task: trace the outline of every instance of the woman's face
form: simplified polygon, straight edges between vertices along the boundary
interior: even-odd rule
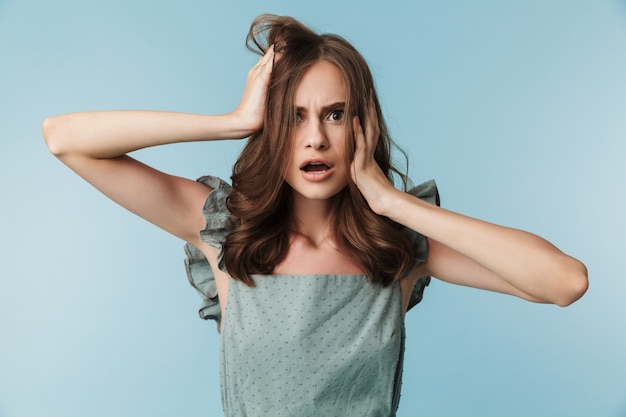
[[[295,91],[294,100],[297,116],[297,122],[294,130],[291,154],[285,180],[293,188],[295,199],[327,200],[335,195],[347,185],[349,176],[348,168],[344,161],[346,133],[345,124],[349,122],[344,111],[346,101],[345,82],[341,72],[337,66],[327,61],[321,60],[312,65],[305,73]]]

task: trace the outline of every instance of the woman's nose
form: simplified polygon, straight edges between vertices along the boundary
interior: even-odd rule
[[[306,147],[316,149],[324,149],[328,148],[328,143],[322,124],[318,122],[314,122],[309,124],[309,129],[307,129],[307,134]]]

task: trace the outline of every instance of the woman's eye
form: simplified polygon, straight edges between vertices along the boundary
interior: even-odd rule
[[[300,122],[304,119],[302,119],[302,115],[300,113],[296,113],[295,118],[296,123]]]
[[[344,111],[342,110],[334,110],[336,111],[332,111],[329,116],[330,120],[335,121],[340,121],[342,120],[344,115]]]

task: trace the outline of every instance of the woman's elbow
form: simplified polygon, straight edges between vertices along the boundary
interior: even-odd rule
[[[55,156],[60,157],[64,152],[63,137],[64,137],[61,126],[63,125],[62,116],[53,116],[45,119],[42,124],[42,131],[44,139],[49,151]]]
[[[571,258],[568,267],[563,272],[558,296],[554,303],[562,308],[570,305],[582,297],[588,289],[588,274],[586,266],[576,259]]]

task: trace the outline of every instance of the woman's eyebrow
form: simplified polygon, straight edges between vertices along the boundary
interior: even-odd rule
[[[345,107],[345,102],[337,102],[330,104],[323,107],[321,113],[324,114],[330,111],[335,110],[343,110]],[[300,106],[296,106],[295,108],[298,113],[305,113],[307,112],[307,108]]]
[[[345,107],[345,102],[338,102],[334,103],[324,107],[323,109],[323,113],[326,113],[333,110],[343,110]]]

